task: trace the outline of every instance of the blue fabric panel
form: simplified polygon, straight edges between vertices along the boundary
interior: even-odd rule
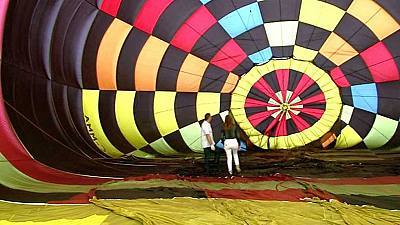
[[[225,16],[218,21],[225,30],[226,30],[229,35],[233,38],[241,34],[258,26],[263,24],[263,21],[258,3],[257,2],[250,4],[234,11]]]
[[[250,60],[254,63],[256,64],[260,64],[268,62],[272,57],[272,51],[269,47],[254,53],[250,55],[249,56]]]
[[[351,89],[352,94],[353,104],[355,108],[362,109],[368,111],[368,112],[377,113],[378,104],[378,100],[377,93],[376,85],[372,83],[373,84],[368,84],[356,85],[352,86]]]

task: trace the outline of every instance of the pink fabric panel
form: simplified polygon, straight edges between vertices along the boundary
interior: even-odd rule
[[[229,72],[230,72],[236,68],[247,56],[246,54],[236,42],[234,39],[232,39],[226,43],[216,54],[211,60],[211,64],[215,65]]]
[[[102,4],[100,8],[101,10],[110,15],[114,17],[117,15],[122,0],[103,0]]]
[[[349,87],[351,86],[349,82],[342,71],[338,66],[330,71],[330,75],[331,77],[334,81],[339,87]]]
[[[198,40],[208,29],[214,25],[218,21],[214,17],[208,10],[205,6],[201,6],[197,11],[192,14],[189,18],[180,28],[175,35],[171,42],[172,45],[181,49],[186,52],[190,52],[195,44]]]
[[[133,25],[137,28],[151,35],[157,22],[159,18],[167,7],[174,1],[172,0],[147,0],[145,4],[142,7],[141,11],[139,12],[137,17]]]

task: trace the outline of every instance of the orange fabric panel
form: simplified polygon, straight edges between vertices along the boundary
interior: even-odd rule
[[[335,33],[331,33],[327,40],[321,48],[319,52],[323,55],[338,66],[342,65],[345,62],[357,55],[358,55],[358,52],[347,42],[342,38],[336,34]]]
[[[160,64],[167,49],[169,45],[168,43],[157,38],[153,36],[151,36],[146,42],[142,50],[139,55],[138,59],[136,63],[135,74],[135,85],[137,91],[156,91],[156,85],[157,75]]]
[[[124,42],[132,27],[132,26],[118,19],[114,19],[110,26],[103,37],[98,50],[96,67],[97,71],[97,78],[100,91],[101,90],[117,90],[116,79],[116,75],[119,55]]]
[[[228,77],[223,87],[222,92],[223,93],[229,93],[233,91],[236,86],[239,79],[239,76],[235,74],[231,73],[228,76]]]
[[[202,79],[204,75],[204,73],[209,63],[193,55],[189,54],[186,58],[184,62],[178,75],[177,84],[177,88],[176,88],[178,92],[198,92],[200,88],[200,84]]]

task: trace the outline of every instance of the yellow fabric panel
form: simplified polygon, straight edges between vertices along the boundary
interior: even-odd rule
[[[20,204],[4,202],[0,202],[0,224],[3,225],[121,225],[126,224],[139,225],[140,223],[131,219],[118,215],[117,215],[110,211],[91,204],[81,205],[69,205],[29,204]]]
[[[116,95],[115,106],[115,111],[117,123],[121,132],[125,138],[129,143],[137,149],[139,149],[147,145],[148,143],[141,134],[137,128],[134,116],[134,101],[136,92],[132,91],[117,91]]]
[[[318,52],[314,50],[305,48],[300,46],[295,45],[293,54],[295,59],[309,61],[313,61],[316,56]]]
[[[155,91],[154,104],[154,115],[157,127],[163,137],[179,129],[176,119],[174,106],[175,104],[175,100],[176,92],[157,91],[156,93]]]
[[[379,39],[382,40],[395,32],[400,29],[400,25],[396,21],[388,12],[375,2],[372,0],[354,0],[347,11],[350,14],[361,21],[368,26]]]
[[[178,75],[177,82],[177,86],[176,90],[179,92],[198,92],[200,88],[200,84],[202,79],[204,75],[204,73],[209,63],[191,54],[189,54],[182,65]]]
[[[137,91],[152,91],[156,90],[156,84],[157,76],[160,64],[167,49],[169,45],[168,43],[164,41],[153,36],[151,36],[146,42],[140,53],[136,63],[135,72],[135,87]]]
[[[358,54],[358,53],[352,46],[339,36],[335,33],[331,33],[327,40],[321,48],[319,52],[323,55],[338,66],[342,65],[342,64]]]
[[[227,80],[226,80],[222,90],[221,92],[224,93],[231,93],[234,89],[235,88],[237,83],[239,79],[239,76],[235,74],[231,73],[229,73]]]
[[[211,115],[215,115],[220,113],[220,95],[219,93],[215,93],[199,92],[197,95],[196,104],[197,118],[199,121],[205,118],[204,117],[205,113],[210,113]]]
[[[288,60],[273,60],[264,65],[253,68],[250,72],[243,76],[234,92],[233,91],[231,102],[231,109],[235,119],[239,122],[240,127],[246,132],[252,142],[261,147],[267,149],[269,141],[270,148],[279,149],[286,149],[304,146],[306,144],[319,139],[321,136],[329,131],[339,116],[339,110],[342,105],[338,88],[337,87],[328,74],[311,63],[292,59]],[[265,74],[278,69],[289,69],[289,68],[306,74],[315,81],[324,93],[327,100],[325,111],[320,120],[319,120],[311,127],[299,133],[292,134],[288,136],[278,137],[270,137],[270,138],[256,130],[251,124],[247,118],[244,108],[246,97],[252,85]]]
[[[343,149],[352,147],[362,142],[362,139],[356,131],[349,125],[346,126],[346,127],[342,129],[341,133],[337,138],[335,148],[339,149]]]
[[[186,224],[190,225],[207,224],[251,224],[362,224],[396,224],[400,223],[400,211],[394,211],[367,206],[356,206],[350,205],[333,200],[329,202],[324,201],[302,202],[269,201],[247,200],[213,199],[173,198],[175,199],[159,199],[149,200],[145,199],[133,200],[91,200],[94,204],[102,208],[110,210],[119,215],[122,215],[145,224]]]
[[[84,115],[84,119],[88,132],[91,137],[93,141],[99,149],[109,156],[115,158],[119,157],[124,154],[114,147],[107,137],[103,130],[100,120],[98,107],[99,97],[99,90],[83,90],[82,97]]]
[[[331,31],[333,31],[344,15],[345,11],[331,4],[322,1],[314,0],[306,0],[302,1],[300,13],[299,21],[313,25]]]
[[[125,40],[132,26],[118,19],[114,19],[110,26],[106,32],[100,44],[97,56],[97,60],[96,64],[98,85],[100,90],[113,90],[117,89],[116,81],[116,77],[117,67],[119,55]]]
[[[199,123],[197,122],[196,122],[181,129],[179,130],[182,137],[187,146],[193,151],[202,153],[203,151],[200,138],[201,134],[201,128]]]
[[[163,138],[161,138],[156,141],[150,144],[151,147],[156,151],[161,154],[166,155],[173,155],[177,154],[177,151],[172,148]]]

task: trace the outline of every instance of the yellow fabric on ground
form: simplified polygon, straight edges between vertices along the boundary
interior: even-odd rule
[[[308,224],[400,224],[400,211],[394,211],[367,206],[354,206],[341,203],[336,201],[328,202],[323,201],[303,202],[268,201],[215,199],[174,198],[176,199],[136,200],[92,200],[93,205],[29,205],[0,202],[0,224],[21,224],[26,225],[37,224],[56,225],[71,224],[75,225],[84,224],[114,225],[135,224],[194,224],[198,225],[207,224]]]
[[[216,199],[208,199],[174,198],[176,199],[140,200],[92,200],[93,203],[100,207],[111,210],[117,214],[125,216],[146,225],[155,224],[191,224],[195,225],[206,224],[312,224],[400,224],[400,211],[393,211],[366,206],[364,207],[348,205],[336,201],[328,202],[317,201],[313,202],[299,202],[240,200]]]

